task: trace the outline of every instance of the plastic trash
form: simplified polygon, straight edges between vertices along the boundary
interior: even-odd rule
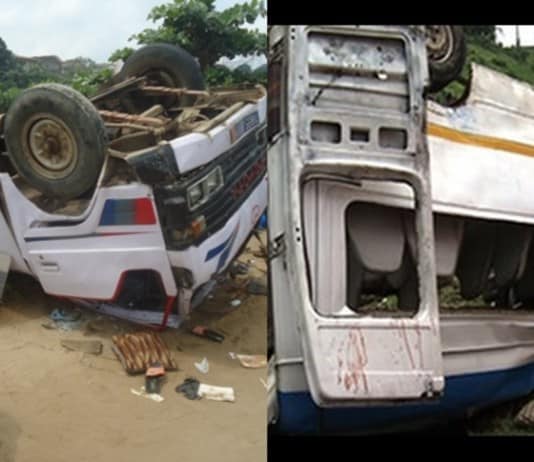
[[[260,218],[259,222],[258,223],[257,228],[261,229],[265,229],[267,226],[267,213],[265,212]]]
[[[207,358],[205,356],[199,363],[195,362],[194,364],[197,370],[199,370],[201,373],[206,374],[209,372],[209,363]]]
[[[237,307],[241,304],[241,300],[237,299],[235,299],[230,302],[230,303],[233,307]]]
[[[65,331],[69,331],[74,330],[80,328],[83,322],[82,317],[82,313],[77,310],[55,309],[49,314],[49,318],[54,322],[54,327],[58,328]],[[53,327],[48,325],[44,327],[50,328]]]
[[[62,309],[54,309],[49,316],[53,321],[60,321],[71,322],[79,320],[81,317],[81,312]]]

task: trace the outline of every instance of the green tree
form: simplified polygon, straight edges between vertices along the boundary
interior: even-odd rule
[[[162,43],[170,43],[179,45],[198,58],[201,68],[204,73],[222,57],[233,58],[240,55],[266,55],[267,39],[266,34],[256,29],[246,28],[247,24],[253,24],[258,17],[265,17],[266,11],[263,0],[250,0],[245,3],[235,5],[222,11],[215,11],[215,0],[173,0],[172,2],[155,7],[151,11],[148,18],[154,22],[162,21],[160,25],[153,29],[147,29],[131,37],[130,40],[136,40],[139,44]]]
[[[14,56],[13,56],[12,52],[8,49],[6,44],[2,38],[0,38],[0,72],[4,72],[9,70],[13,68],[15,64]]]
[[[131,54],[135,51],[133,48],[129,47],[124,47],[124,48],[116,50],[109,58],[109,62],[115,62],[121,60],[125,62]]]
[[[495,44],[496,40],[497,26],[495,25],[473,25],[469,26],[463,26],[465,33],[467,37],[479,42],[487,42]]]

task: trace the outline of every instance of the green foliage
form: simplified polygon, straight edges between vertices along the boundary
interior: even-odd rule
[[[471,40],[486,43],[495,43],[496,39],[497,26],[493,25],[473,25],[469,26],[463,26],[464,32],[467,38]]]
[[[99,70],[89,70],[81,72],[75,74],[70,83],[72,87],[83,94],[87,97],[90,97],[96,94],[101,85],[112,77],[112,69],[101,69]]]
[[[266,53],[267,43],[267,36],[256,29],[246,28],[246,24],[253,24],[258,17],[265,17],[266,11],[263,0],[251,0],[245,3],[235,5],[223,11],[215,11],[215,0],[173,0],[172,2],[154,7],[147,18],[155,22],[161,21],[160,25],[153,29],[147,29],[131,37],[140,44],[161,43],[167,43],[176,44],[182,47],[198,58],[202,70],[205,74],[221,57],[233,58],[240,55],[260,55]]]
[[[265,86],[267,85],[267,65],[261,66],[254,70],[251,69],[249,65],[244,64],[232,70],[225,66],[217,65],[209,67],[205,73],[205,79],[208,86],[216,87],[219,86],[234,86],[247,83],[248,84],[261,84]]]
[[[12,68],[14,64],[14,57],[11,51],[7,47],[4,41],[0,37],[0,72],[4,72]]]
[[[4,41],[0,37],[0,113],[7,111],[9,106],[23,89],[27,88],[40,83],[55,82],[69,85],[89,97],[95,94],[101,84],[110,78],[112,74],[111,69],[99,69],[92,60],[82,57],[70,61],[70,67],[61,73],[55,73],[48,71],[36,62],[17,60],[7,47]]]
[[[481,40],[480,35],[466,34],[467,40],[467,56],[466,63],[461,74],[461,78],[467,83],[470,73],[470,67],[472,62],[480,64],[512,77],[516,79],[524,81],[534,85],[534,48],[530,47],[511,47],[505,48],[492,42]],[[448,104],[460,98],[466,89],[466,85],[456,81],[452,82],[437,94],[435,99],[442,104]],[[471,27],[484,27],[482,26],[468,26]]]
[[[9,106],[15,99],[18,95],[20,93],[21,89],[15,87],[5,88],[0,83],[0,113],[5,112]]]
[[[133,48],[129,47],[125,47],[117,50],[107,59],[111,62],[116,62],[120,60],[124,62],[128,59],[131,54],[135,51]]]
[[[64,77],[49,73],[37,64],[29,63],[22,64],[16,60],[13,54],[7,47],[4,41],[0,37],[0,113],[7,111],[9,106],[23,89],[39,83],[48,82],[56,82],[65,83]]]

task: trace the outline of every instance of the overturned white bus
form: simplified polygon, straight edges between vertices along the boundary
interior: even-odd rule
[[[534,88],[478,65],[473,65],[468,95],[453,107],[445,107],[426,99],[427,88],[444,86],[446,79],[429,80],[450,57],[459,49],[453,27],[443,26],[444,40],[432,41],[422,26],[272,26],[269,32],[270,45],[269,120],[269,222],[272,335],[270,345],[270,422],[282,433],[371,432],[465,414],[477,408],[523,396],[534,390],[534,312],[516,308],[534,299],[534,204],[531,199],[534,145]],[[483,300],[484,307],[449,310],[440,305],[437,284],[452,279],[464,300]],[[375,302],[394,293],[394,307]],[[444,44],[444,53],[431,47],[437,42]]]

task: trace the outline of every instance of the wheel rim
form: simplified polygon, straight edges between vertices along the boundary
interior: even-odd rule
[[[149,70],[145,75],[149,83],[153,85],[158,85],[170,87],[174,87],[175,85],[174,79],[167,72],[157,69],[159,70]]]
[[[63,178],[70,174],[76,165],[78,158],[78,148],[73,134],[69,127],[62,121],[58,118],[50,114],[36,114],[27,121],[22,132],[23,140],[23,150],[26,158],[31,167],[39,174],[49,179],[54,179]]]
[[[171,75],[164,71],[160,69],[155,69],[147,72],[145,75],[149,84],[159,86],[163,86],[173,88],[177,86],[178,82],[176,82]],[[179,102],[179,98],[175,95],[167,95],[163,97],[159,97],[161,99],[164,101],[164,106],[171,106],[176,104]],[[151,104],[156,104],[158,101],[158,97],[154,97],[151,100]]]
[[[449,59],[453,52],[454,45],[454,41],[451,26],[431,25],[426,27],[426,47],[429,58],[434,62],[443,62]]]

